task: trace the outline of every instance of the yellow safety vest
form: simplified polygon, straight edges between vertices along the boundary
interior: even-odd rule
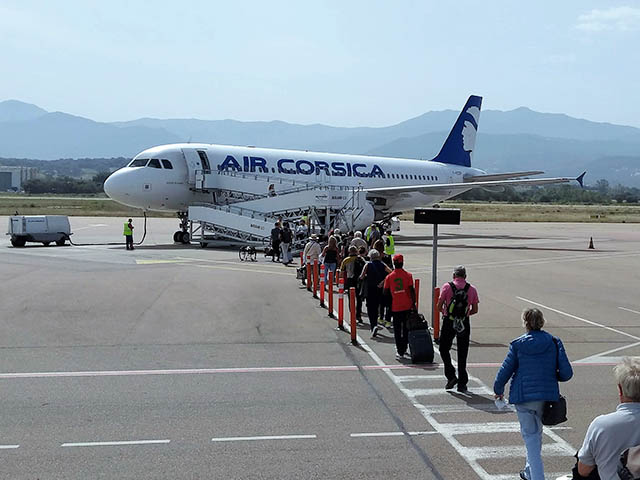
[[[124,224],[124,231],[123,235],[128,236],[128,235],[132,235],[133,233],[131,228],[129,228],[129,224],[130,223],[126,222]]]
[[[385,246],[384,253],[388,255],[393,255],[395,252],[395,248],[394,239],[392,235],[388,235],[387,238],[389,243],[388,246],[386,240],[385,242]]]

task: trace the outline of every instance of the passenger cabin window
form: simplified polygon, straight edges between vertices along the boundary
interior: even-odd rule
[[[207,155],[205,151],[197,151],[198,154],[200,158],[203,170],[209,171],[210,169],[210,164]]]
[[[148,167],[161,169],[162,168],[159,159],[151,159],[148,164]]]
[[[161,161],[164,168],[167,169],[173,169],[172,163],[168,160],[166,159],[162,159]]]
[[[143,167],[147,165],[148,159],[135,159],[127,166],[132,167]]]

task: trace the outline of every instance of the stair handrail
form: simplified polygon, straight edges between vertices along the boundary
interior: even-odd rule
[[[345,212],[350,210],[352,211],[356,209],[355,202],[357,194],[358,206],[359,209],[360,205],[360,200],[359,196],[363,190],[361,184],[356,187],[351,187],[352,191],[351,197],[347,199],[345,203],[335,215],[330,225],[333,230],[335,228],[339,218],[342,217],[344,218],[344,223],[348,225],[347,218]],[[349,208],[349,203],[352,205]]]

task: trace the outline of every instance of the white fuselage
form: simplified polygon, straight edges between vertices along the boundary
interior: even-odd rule
[[[186,211],[191,204],[216,201],[213,194],[194,190],[196,174],[209,170],[215,172],[219,170],[261,174],[261,178],[268,176],[274,179],[285,179],[324,185],[360,187],[364,189],[418,185],[462,183],[465,176],[483,174],[483,171],[473,168],[422,160],[261,148],[189,143],[159,146],[145,150],[136,156],[129,165],[113,173],[105,183],[105,191],[110,197],[123,204],[148,210]],[[461,193],[459,188],[454,191],[444,187],[436,191],[370,195],[377,211],[385,213],[394,212],[421,206],[428,206]],[[376,202],[376,196],[384,197],[384,201]]]

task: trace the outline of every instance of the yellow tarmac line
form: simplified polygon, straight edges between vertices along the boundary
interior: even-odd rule
[[[292,276],[293,272],[280,272],[247,268],[238,268],[230,267],[219,265],[205,265],[191,264],[185,263],[185,265],[193,266],[201,268],[218,269],[235,271],[246,272],[263,273],[273,275],[279,275]]]
[[[264,268],[272,268],[282,270],[284,266],[280,263],[270,262],[263,263],[257,262],[241,262],[239,259],[231,261],[229,260],[224,260],[200,259],[201,258],[196,259],[187,257],[175,257],[177,258],[192,261],[212,263],[219,263],[235,265],[259,265]],[[298,262],[296,266],[300,263]]]

